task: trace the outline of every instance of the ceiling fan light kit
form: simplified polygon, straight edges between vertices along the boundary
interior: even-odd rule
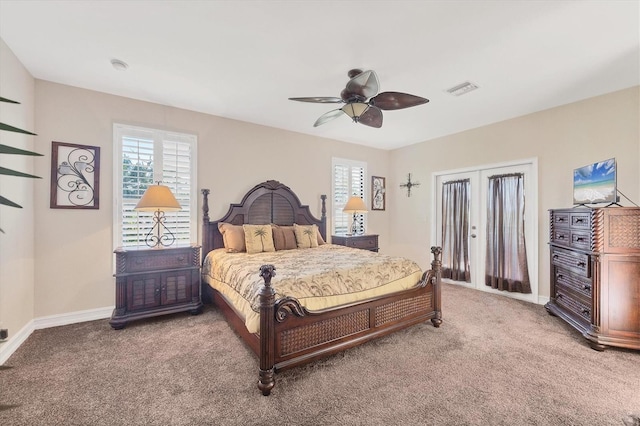
[[[306,97],[288,98],[295,101],[317,103],[346,103],[342,108],[330,111],[320,116],[314,124],[314,128],[344,114],[350,117],[353,122],[380,129],[383,121],[382,110],[396,110],[416,106],[427,103],[428,99],[413,95],[399,92],[388,92],[378,93],[379,85],[377,74],[373,70],[364,71],[357,69],[352,69],[347,73],[350,79],[338,98],[334,97]]]
[[[369,105],[364,103],[358,102],[352,102],[354,103],[349,103],[344,106],[341,110],[353,119],[357,118],[369,108]]]

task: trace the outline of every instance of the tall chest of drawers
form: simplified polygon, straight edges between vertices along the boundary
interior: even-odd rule
[[[545,306],[548,312],[561,318],[583,334],[593,349],[604,350],[608,345],[640,350],[640,208],[618,207],[558,209],[550,211],[550,264],[551,299]]]

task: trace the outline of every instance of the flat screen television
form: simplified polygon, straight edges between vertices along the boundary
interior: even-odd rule
[[[609,203],[615,203],[617,200],[616,162],[614,157],[607,160],[598,162],[575,169],[573,176],[573,202],[575,205]]]

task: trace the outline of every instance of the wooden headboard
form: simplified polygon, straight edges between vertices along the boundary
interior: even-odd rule
[[[312,215],[307,205],[302,205],[298,197],[289,187],[275,180],[268,180],[257,185],[247,192],[239,204],[231,204],[228,212],[222,218],[210,222],[208,202],[209,189],[202,189],[203,199],[203,206],[202,252],[204,258],[208,252],[214,249],[224,247],[223,239],[218,229],[218,222],[230,223],[235,225],[250,224],[264,224],[291,225],[295,223],[303,225],[317,225],[322,236],[326,241],[326,195],[321,195],[322,208],[320,220]]]

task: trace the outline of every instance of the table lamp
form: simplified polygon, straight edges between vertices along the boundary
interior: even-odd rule
[[[160,248],[160,246],[170,246],[175,240],[175,235],[165,226],[165,211],[177,211],[182,208],[172,193],[168,186],[160,185],[159,181],[158,184],[149,186],[134,209],[136,211],[154,211],[153,219],[154,225],[145,237],[145,241],[148,246],[154,248]]]
[[[353,213],[353,216],[351,228],[351,233],[346,235],[357,235],[357,213],[364,213],[368,211],[364,202],[362,198],[357,196],[351,196],[343,209],[343,212],[348,213]]]

